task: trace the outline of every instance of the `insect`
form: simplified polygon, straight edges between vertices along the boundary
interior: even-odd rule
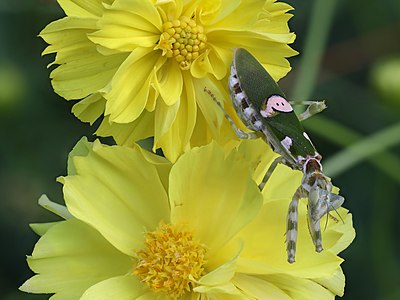
[[[239,138],[262,138],[269,144],[274,151],[280,155],[269,167],[259,187],[261,191],[274,170],[279,163],[285,164],[293,169],[302,171],[303,177],[300,185],[297,189],[290,203],[287,216],[286,241],[286,247],[289,264],[295,262],[298,218],[298,203],[301,198],[308,198],[308,228],[317,253],[322,251],[322,237],[320,225],[320,219],[331,211],[339,208],[344,203],[344,198],[337,194],[332,193],[332,185],[329,179],[322,171],[321,161],[322,157],[317,151],[299,121],[325,109],[324,102],[305,102],[309,105],[306,111],[298,117],[282,91],[274,80],[264,68],[247,50],[240,48],[235,50],[228,85],[232,102],[237,114],[244,124],[252,132],[245,132],[238,128],[219,102],[206,87],[205,90],[214,100],[223,111]]]

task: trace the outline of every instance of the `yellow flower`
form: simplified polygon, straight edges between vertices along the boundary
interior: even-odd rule
[[[195,1],[181,0],[58,0],[67,16],[48,25],[39,35],[49,44],[43,54],[56,53],[54,64],[59,65],[50,75],[55,92],[68,100],[81,100],[73,108],[74,114],[83,121],[93,123],[104,114],[104,118],[97,132],[101,136],[113,136],[118,144],[132,146],[133,142],[154,135],[154,149],[161,148],[169,161],[175,161],[180,154],[195,146],[203,145],[214,139],[228,140],[234,137],[233,132],[216,105],[204,91],[204,87],[210,88],[220,101],[227,101],[227,110],[233,112],[227,91],[227,74],[232,57],[232,48],[245,47],[260,60],[277,81],[291,69],[286,58],[297,54],[288,45],[296,38],[289,30],[287,23],[291,16],[286,12],[292,9],[289,5],[273,0],[199,0]]]
[[[343,260],[336,255],[349,245],[354,237],[351,216],[342,207],[338,211],[344,219],[343,223],[329,219],[324,236],[325,251],[316,253],[307,232],[305,203],[300,203],[298,260],[295,264],[288,264],[284,245],[285,217],[288,203],[296,187],[298,175],[284,165],[277,169],[261,195],[256,183],[274,156],[263,141],[246,141],[230,150],[224,150],[216,143],[193,149],[184,154],[172,165],[165,159],[143,151],[138,147],[104,146],[97,142],[92,144],[82,140],[72,151],[68,167],[69,175],[59,179],[64,185],[63,191],[68,210],[41,198],[41,204],[67,219],[56,223],[33,225],[34,230],[42,235],[28,261],[31,268],[37,274],[22,285],[21,290],[33,293],[55,293],[57,299],[105,300],[114,299],[218,299],[334,299],[335,295],[343,295],[344,277],[340,265]]]

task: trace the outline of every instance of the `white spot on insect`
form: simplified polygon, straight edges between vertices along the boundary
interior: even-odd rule
[[[229,79],[229,87],[232,88],[237,84],[239,83],[239,81],[235,76],[231,75]]]
[[[262,122],[258,120],[254,122],[254,126],[255,130],[261,130],[262,128]]]
[[[293,142],[291,138],[287,136],[281,141],[281,143],[285,149],[289,151],[290,147],[291,147]]]
[[[252,107],[248,107],[244,109],[244,115],[248,118],[249,118],[254,115],[255,115],[255,111]]]
[[[271,117],[273,116],[278,112],[286,113],[294,111],[292,107],[287,100],[282,97],[278,95],[273,95],[267,99],[265,109],[260,111],[261,115],[264,117]]]
[[[311,142],[311,141],[307,133],[305,132],[303,132],[303,136],[308,140]]]
[[[235,95],[237,100],[240,101],[245,98],[245,94],[242,92],[240,92]]]
[[[288,215],[289,220],[293,221],[291,222],[296,222],[297,214],[296,212],[290,212]]]
[[[287,239],[288,241],[292,241],[296,240],[297,234],[297,230],[295,229],[290,229],[292,230],[288,230],[286,234]]]
[[[236,69],[234,65],[235,64],[231,64],[231,73],[232,75],[236,75],[237,74]]]

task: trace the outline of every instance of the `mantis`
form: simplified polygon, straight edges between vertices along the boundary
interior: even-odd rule
[[[300,122],[312,115],[323,110],[327,106],[322,102],[305,102],[309,105],[306,111],[297,117],[291,105],[275,81],[260,63],[245,49],[239,48],[234,50],[234,54],[228,86],[233,105],[240,119],[251,132],[246,132],[238,128],[219,102],[206,87],[205,90],[223,111],[225,116],[231,124],[238,137],[244,139],[262,138],[280,156],[273,161],[259,186],[261,191],[276,167],[280,163],[284,164],[295,170],[300,170],[303,174],[301,183],[294,194],[289,205],[286,223],[286,249],[289,264],[295,262],[297,236],[298,232],[298,203],[301,198],[308,198],[308,211],[307,215],[309,231],[316,251],[322,252],[322,237],[320,223],[321,218],[330,211],[338,209],[344,203],[344,198],[332,192],[332,184],[329,178],[323,174],[321,161],[322,157],[315,148]]]

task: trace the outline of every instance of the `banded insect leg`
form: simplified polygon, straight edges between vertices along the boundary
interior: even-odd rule
[[[225,117],[228,121],[232,127],[239,139],[256,139],[260,137],[259,133],[253,132],[246,132],[237,127],[222,105],[216,98],[214,94],[208,89],[205,86],[204,90],[213,100],[219,107],[223,112]]]
[[[297,227],[298,229],[298,203],[300,199],[306,196],[306,191],[301,185],[296,191],[289,206],[287,217],[286,241],[286,245],[288,258],[288,263],[294,263],[295,261],[296,249],[296,245],[298,232]]]
[[[320,220],[324,215],[328,213],[328,203],[326,195],[326,190],[324,196],[323,190],[317,186],[313,186],[308,194],[308,203],[307,207],[308,213],[308,219],[307,217],[309,231],[312,238],[313,243],[317,252],[321,252],[323,250],[322,245],[322,236],[320,226]]]
[[[343,203],[345,199],[341,196],[322,189],[316,186],[311,189],[308,196],[308,225],[311,236],[317,252],[321,252],[323,250],[322,245],[322,237],[320,225],[320,221],[326,214],[328,218],[328,216],[330,211],[337,210]]]

